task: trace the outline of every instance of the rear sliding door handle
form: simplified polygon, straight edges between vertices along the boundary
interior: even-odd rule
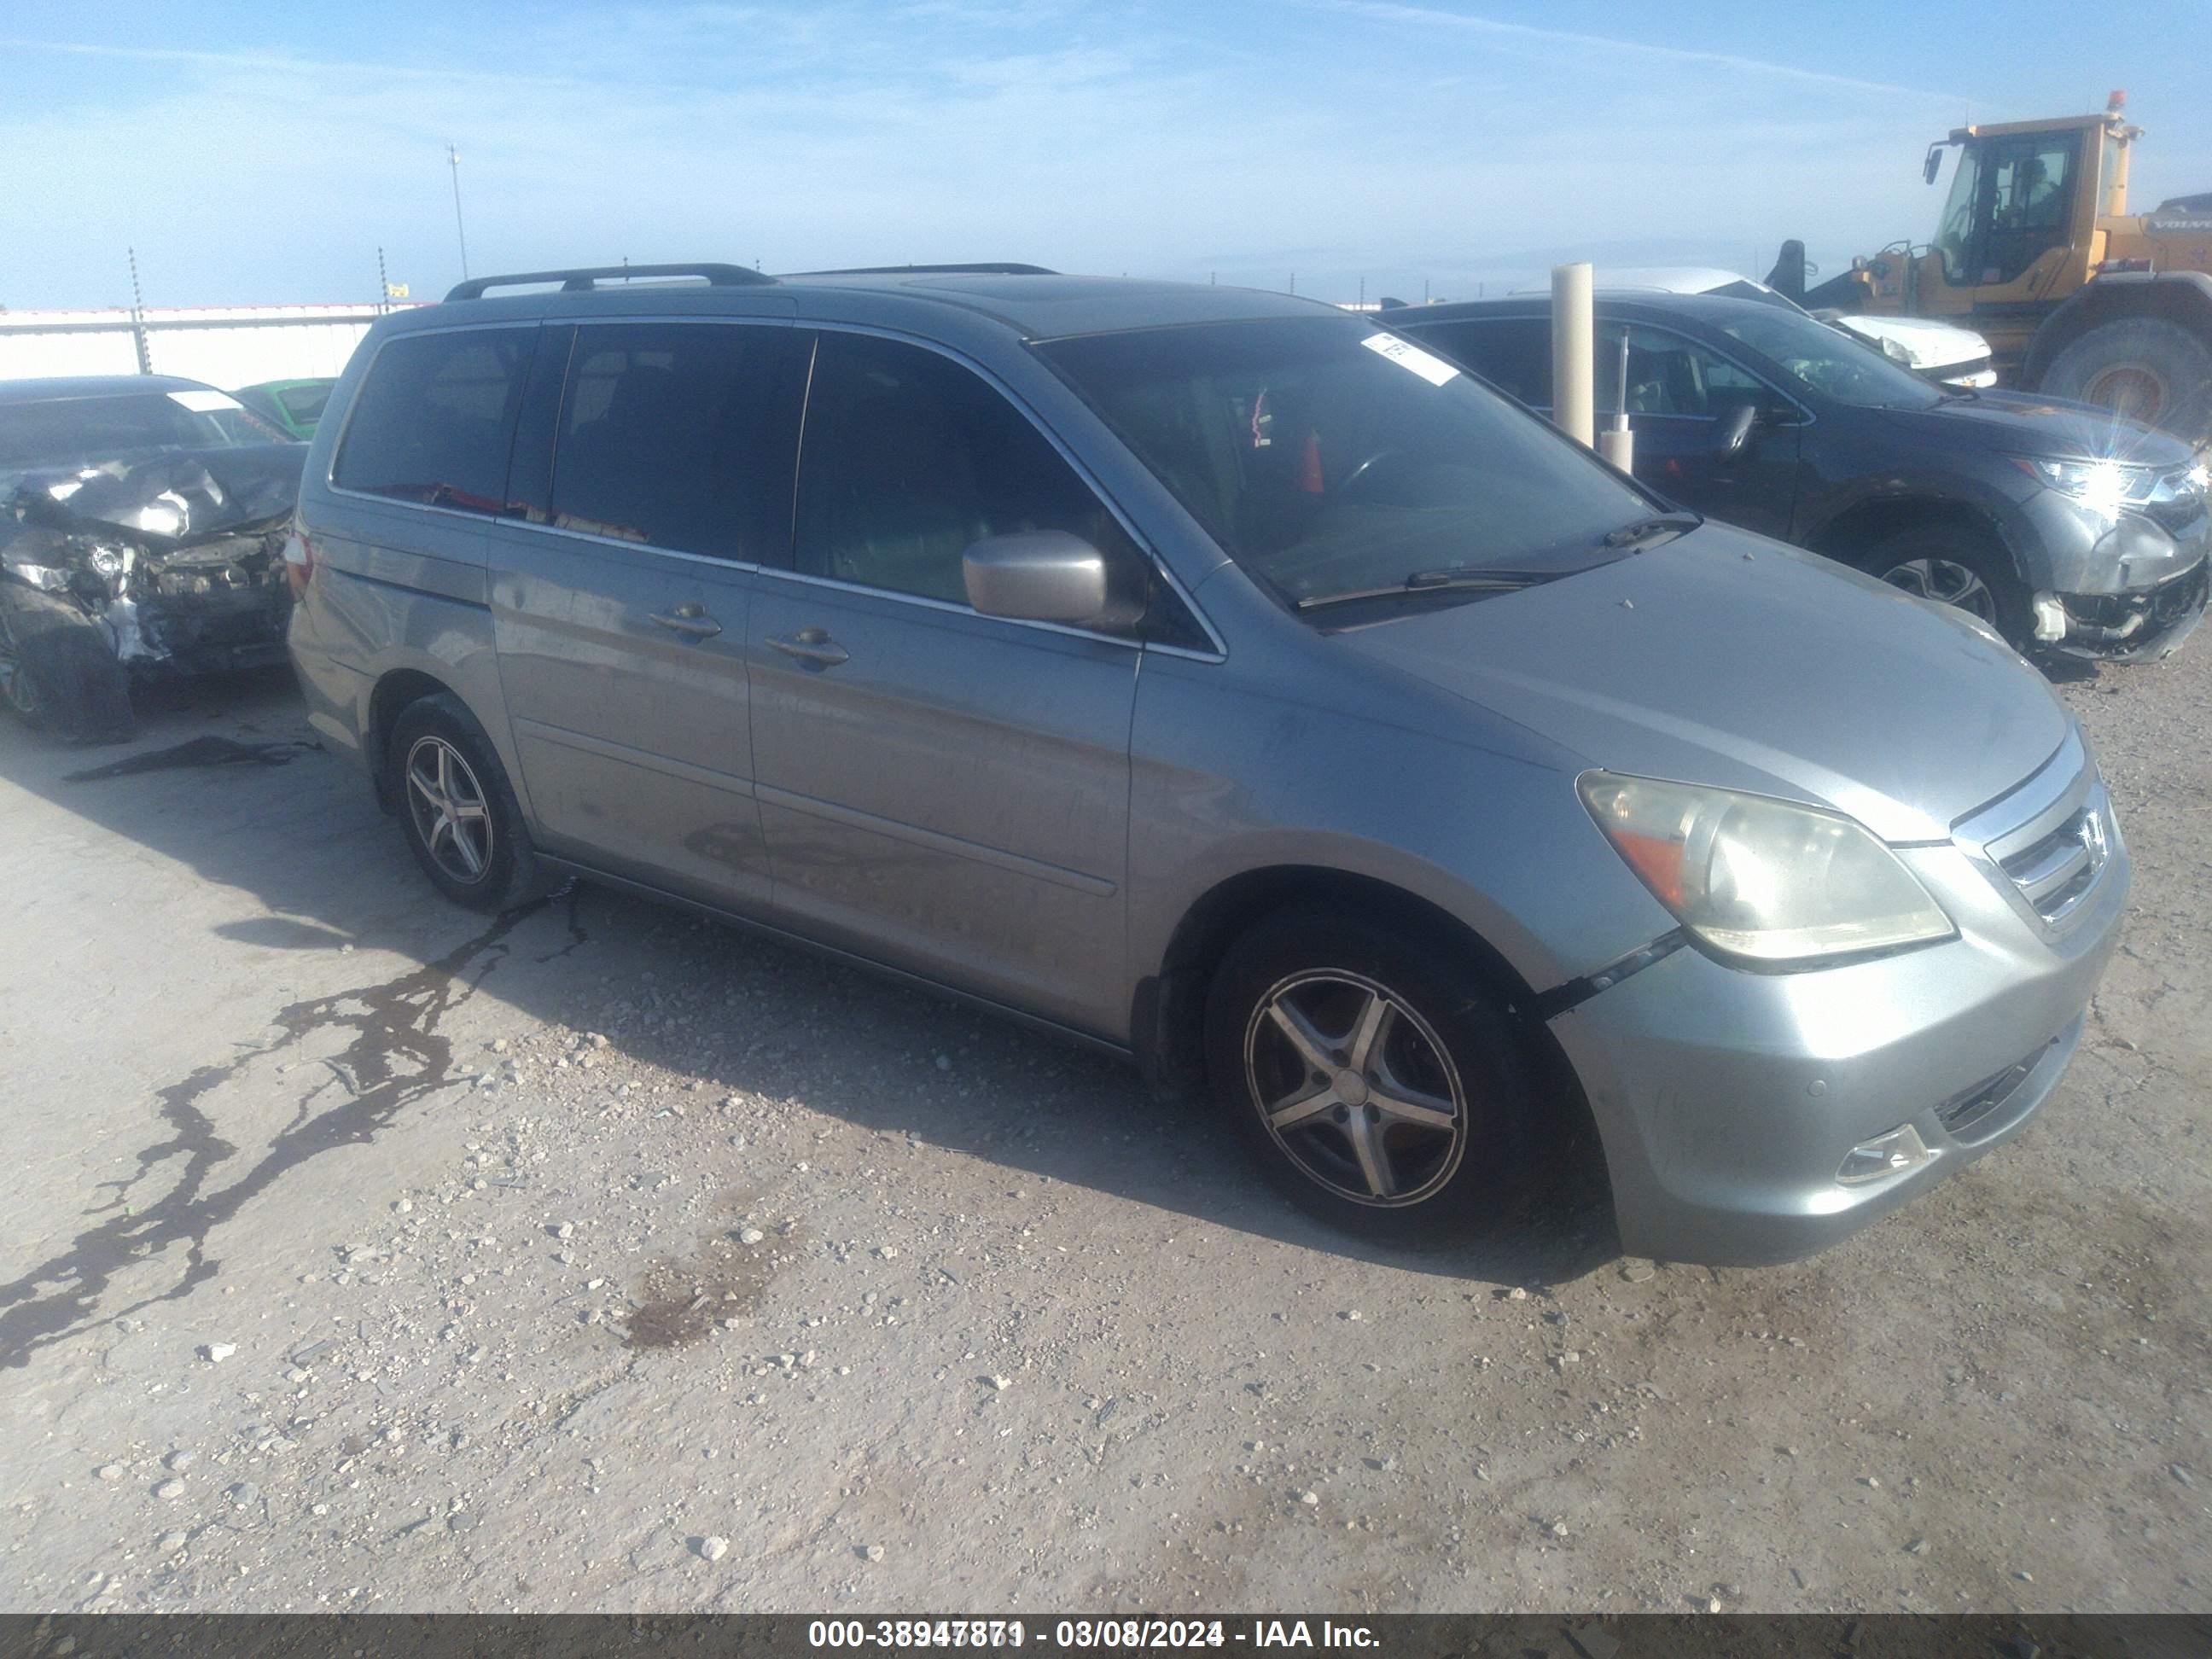
[[[676,605],[668,612],[650,614],[650,620],[659,626],[690,637],[704,639],[719,635],[722,630],[719,623],[704,612],[703,605],[696,601],[685,601]]]
[[[835,666],[848,660],[849,653],[832,640],[825,629],[810,626],[792,636],[769,636],[767,642],[774,648],[786,655],[819,667]]]

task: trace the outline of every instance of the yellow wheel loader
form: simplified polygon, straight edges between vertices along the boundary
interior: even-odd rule
[[[2125,209],[2130,151],[2143,133],[2124,119],[2124,93],[2114,92],[2100,114],[1958,128],[1929,148],[1923,172],[1932,185],[1948,148],[1958,149],[1958,161],[1932,244],[1894,244],[1809,291],[1802,242],[1787,241],[1768,284],[1810,308],[1929,318],[1967,326],[1987,337],[2003,385],[2089,402],[2165,428],[2199,447],[2212,441],[2212,192],[2172,199],[2147,214],[2130,215]]]

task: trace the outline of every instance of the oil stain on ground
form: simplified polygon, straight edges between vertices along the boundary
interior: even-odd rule
[[[321,744],[307,741],[246,743],[216,736],[203,736],[163,749],[150,751],[64,776],[66,782],[95,781],[161,770],[199,769],[241,764],[283,765],[300,754],[321,751]]]
[[[395,980],[289,1005],[276,1017],[276,1040],[222,1064],[204,1066],[156,1093],[167,1135],[137,1152],[137,1173],[117,1183],[102,1219],[61,1251],[0,1288],[0,1367],[21,1368],[38,1352],[88,1328],[114,1278],[132,1263],[181,1245],[185,1252],[182,1273],[170,1287],[106,1315],[100,1323],[157,1302],[180,1299],[217,1271],[207,1251],[208,1237],[290,1170],[332,1147],[368,1143],[406,1108],[447,1085],[452,1060],[450,1042],[437,1030],[444,1014],[467,998],[508,952],[505,936],[543,902],[502,915],[484,933]],[[214,1185],[215,1170],[236,1153],[199,1103],[253,1064],[324,1030],[351,1030],[346,1048],[329,1061],[333,1077],[315,1090],[256,1164],[233,1182]],[[164,1194],[143,1208],[130,1200],[133,1189],[166,1170],[174,1177]],[[316,1097],[343,1085],[348,1097],[323,1111],[310,1111]]]
[[[624,1342],[631,1349],[668,1348],[687,1345],[708,1336],[720,1322],[749,1314],[757,1308],[790,1239],[746,1244],[733,1234],[710,1239],[690,1261],[658,1262],[647,1271],[636,1291],[637,1305],[629,1316]]]

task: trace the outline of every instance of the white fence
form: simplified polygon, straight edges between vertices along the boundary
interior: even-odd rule
[[[228,389],[269,380],[336,376],[374,319],[393,306],[354,304],[212,307],[0,312],[0,380],[145,372],[185,377]]]

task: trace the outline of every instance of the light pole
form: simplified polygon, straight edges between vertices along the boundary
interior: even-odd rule
[[[469,276],[465,226],[462,215],[461,199],[459,184],[459,157],[457,145],[448,143],[448,158],[453,177],[453,187],[463,278],[466,280]]]

